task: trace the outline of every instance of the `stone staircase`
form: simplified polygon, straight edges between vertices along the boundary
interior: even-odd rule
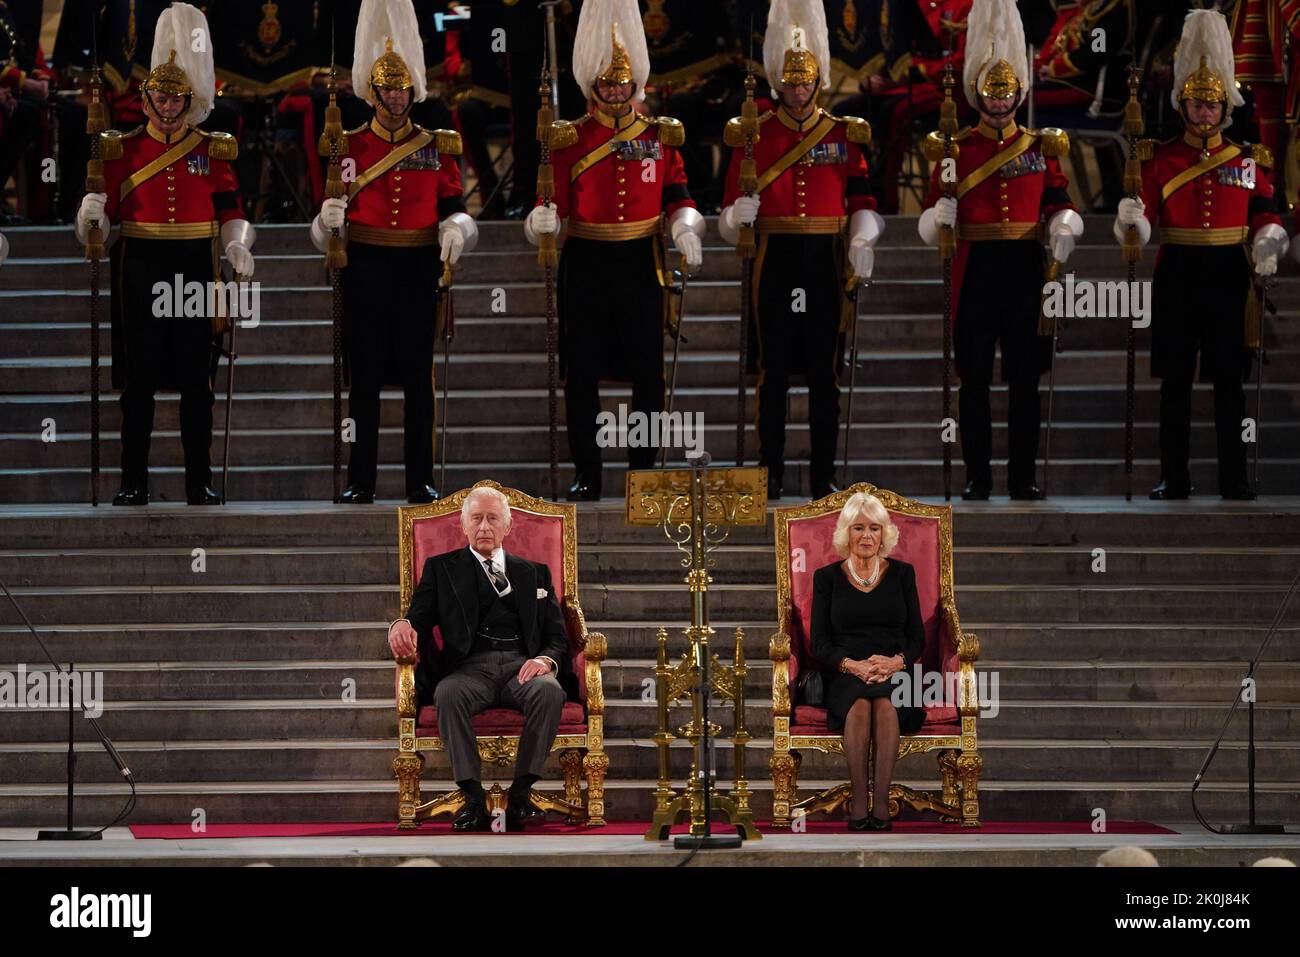
[[[395,716],[383,628],[397,613],[396,520],[390,506],[342,508],[316,503],[262,503],[203,509],[164,505],[137,510],[67,506],[15,506],[0,511],[0,573],[59,658],[104,673],[105,726],[141,785],[135,822],[186,821],[201,807],[209,821],[387,820],[395,816]],[[981,722],[983,816],[990,820],[1087,818],[1099,807],[1112,819],[1191,820],[1188,787],[1300,559],[1300,505],[1279,498],[1236,508],[1216,502],[1174,507],[1079,499],[1028,505],[955,505],[957,595],[964,626],[982,639],[981,669],[997,674],[999,713]],[[654,705],[642,699],[643,681],[652,675],[655,629],[666,624],[679,654],[690,609],[676,554],[653,530],[626,528],[617,502],[580,507],[580,594],[590,627],[607,634],[608,815],[643,819],[650,811],[655,774]],[[765,649],[776,622],[771,524],[765,529],[740,529],[722,552],[709,607],[719,647],[742,625],[752,669],[747,715],[755,734],[749,768],[760,816],[770,812],[770,672]],[[1256,718],[1260,818],[1295,822],[1300,813],[1300,608],[1294,604],[1260,673]],[[0,722],[0,826],[31,826],[61,820],[66,721],[60,711],[9,711]],[[1201,790],[1201,808],[1219,820],[1245,819],[1245,713],[1234,719],[1226,743]],[[105,823],[121,807],[124,785],[87,730],[79,726],[78,820]],[[0,614],[0,671],[39,667],[39,652],[14,614]],[[802,780],[809,786],[843,779],[842,759],[807,753]],[[933,757],[920,754],[900,763],[898,780],[924,789],[937,787]],[[425,790],[448,784],[446,760],[430,755]],[[690,752],[674,748],[674,773],[685,773]],[[206,572],[192,571],[194,548],[205,549]],[[1106,572],[1092,571],[1096,548],[1106,549]],[[731,753],[722,746],[719,774],[731,775]]]
[[[89,500],[88,271],[67,228],[31,228],[11,231],[12,256],[0,276],[0,502],[73,502]],[[238,501],[327,500],[332,493],[330,294],[305,226],[262,226],[257,245],[262,322],[238,333],[230,496]],[[517,223],[483,223],[479,247],[456,272],[458,327],[451,364],[447,485],[461,488],[486,471],[512,486],[544,493],[548,461],[544,297],[539,269]],[[857,388],[850,451],[852,476],[919,495],[942,495],[941,451],[936,426],[941,417],[941,290],[935,253],[916,240],[914,217],[892,217],[878,254],[877,278],[860,307]],[[1124,324],[1117,319],[1078,319],[1065,331],[1057,364],[1050,492],[1059,495],[1115,495],[1123,492]],[[690,283],[676,409],[704,414],[707,446],[716,454],[732,454],[734,433],[739,262],[710,223],[704,270]],[[1300,275],[1288,260],[1272,291],[1280,316],[1269,324],[1269,358],[1262,397],[1261,490],[1267,494],[1300,494],[1300,332],[1288,318],[1300,311]],[[177,396],[163,393],[159,399],[152,455],[152,490],[156,501],[182,500]],[[1157,480],[1157,384],[1147,376],[1146,330],[1139,333],[1135,488],[1143,492]],[[1088,217],[1086,239],[1070,263],[1079,278],[1119,280],[1124,273],[1106,218]],[[385,392],[381,412],[379,495],[402,494],[400,392]],[[1205,491],[1214,492],[1214,441],[1209,388],[1198,387],[1194,401],[1193,472]],[[787,487],[806,489],[806,390],[792,389]],[[116,491],[120,415],[104,368],[102,499]],[[221,465],[225,370],[219,372],[213,464]],[[1004,448],[1005,388],[995,387],[995,456]],[[607,455],[606,489],[622,488],[622,457]],[[605,408],[630,401],[630,388],[606,388]],[[100,346],[109,364],[106,300]],[[46,420],[54,420],[57,442],[42,437]],[[1142,276],[1149,276],[1154,253],[1147,254]],[[751,428],[748,455],[758,452]]]

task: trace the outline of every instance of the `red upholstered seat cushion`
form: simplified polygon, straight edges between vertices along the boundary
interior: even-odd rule
[[[790,731],[791,735],[829,735],[827,724],[827,713],[825,708],[800,704],[794,706]],[[960,733],[960,724],[957,707],[926,708],[925,720],[917,735],[955,735]]]
[[[475,732],[480,735],[516,735],[521,733],[523,728],[523,714],[516,710],[504,708],[491,708],[473,717],[472,722]],[[566,702],[563,707],[558,733],[562,735],[584,734],[588,731],[582,704],[575,702]],[[436,705],[428,705],[419,709],[417,717],[417,734],[421,736],[437,736],[438,730]]]

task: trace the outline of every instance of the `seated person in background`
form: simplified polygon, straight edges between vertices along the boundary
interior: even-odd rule
[[[524,719],[514,778],[509,790],[506,825],[512,831],[543,820],[544,814],[529,803],[530,786],[543,776],[544,764],[556,736],[566,695],[556,675],[568,651],[567,635],[548,566],[506,554],[500,544],[510,531],[510,507],[504,494],[484,487],[468,496],[462,506],[462,524],[469,546],[427,559],[406,615],[389,626],[389,645],[397,659],[420,653],[415,682],[420,701],[432,690],[441,738],[451,760],[453,776],[466,798],[466,806],[453,822],[454,830],[487,830],[490,825],[481,777],[480,755],[470,718],[490,708],[501,707],[522,711]],[[434,648],[433,627],[441,629],[442,649]]]
[[[899,532],[879,498],[858,492],[849,498],[839,515],[833,539],[835,550],[846,559],[819,568],[814,575],[811,633],[812,653],[824,667],[836,669],[826,684],[827,723],[832,732],[843,730],[843,750],[848,763],[852,788],[849,830],[890,830],[888,792],[898,752],[900,734],[917,731],[925,716],[921,707],[896,707],[890,697],[896,686],[889,678],[898,671],[907,672],[922,653],[924,640],[914,569],[910,564],[887,557],[898,543]],[[873,811],[868,815],[868,748],[874,737],[875,771]]]

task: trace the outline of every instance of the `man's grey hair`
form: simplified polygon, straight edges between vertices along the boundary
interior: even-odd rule
[[[461,509],[462,527],[468,523],[472,504],[475,499],[481,497],[490,497],[501,507],[505,526],[509,526],[511,519],[511,512],[507,496],[498,490],[488,486],[481,486],[471,490],[464,500]]]

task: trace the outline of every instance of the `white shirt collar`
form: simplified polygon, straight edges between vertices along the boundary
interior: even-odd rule
[[[502,573],[505,573],[505,555],[503,547],[498,546],[492,554],[490,560],[494,569]],[[471,546],[470,550],[481,567],[487,560]]]

